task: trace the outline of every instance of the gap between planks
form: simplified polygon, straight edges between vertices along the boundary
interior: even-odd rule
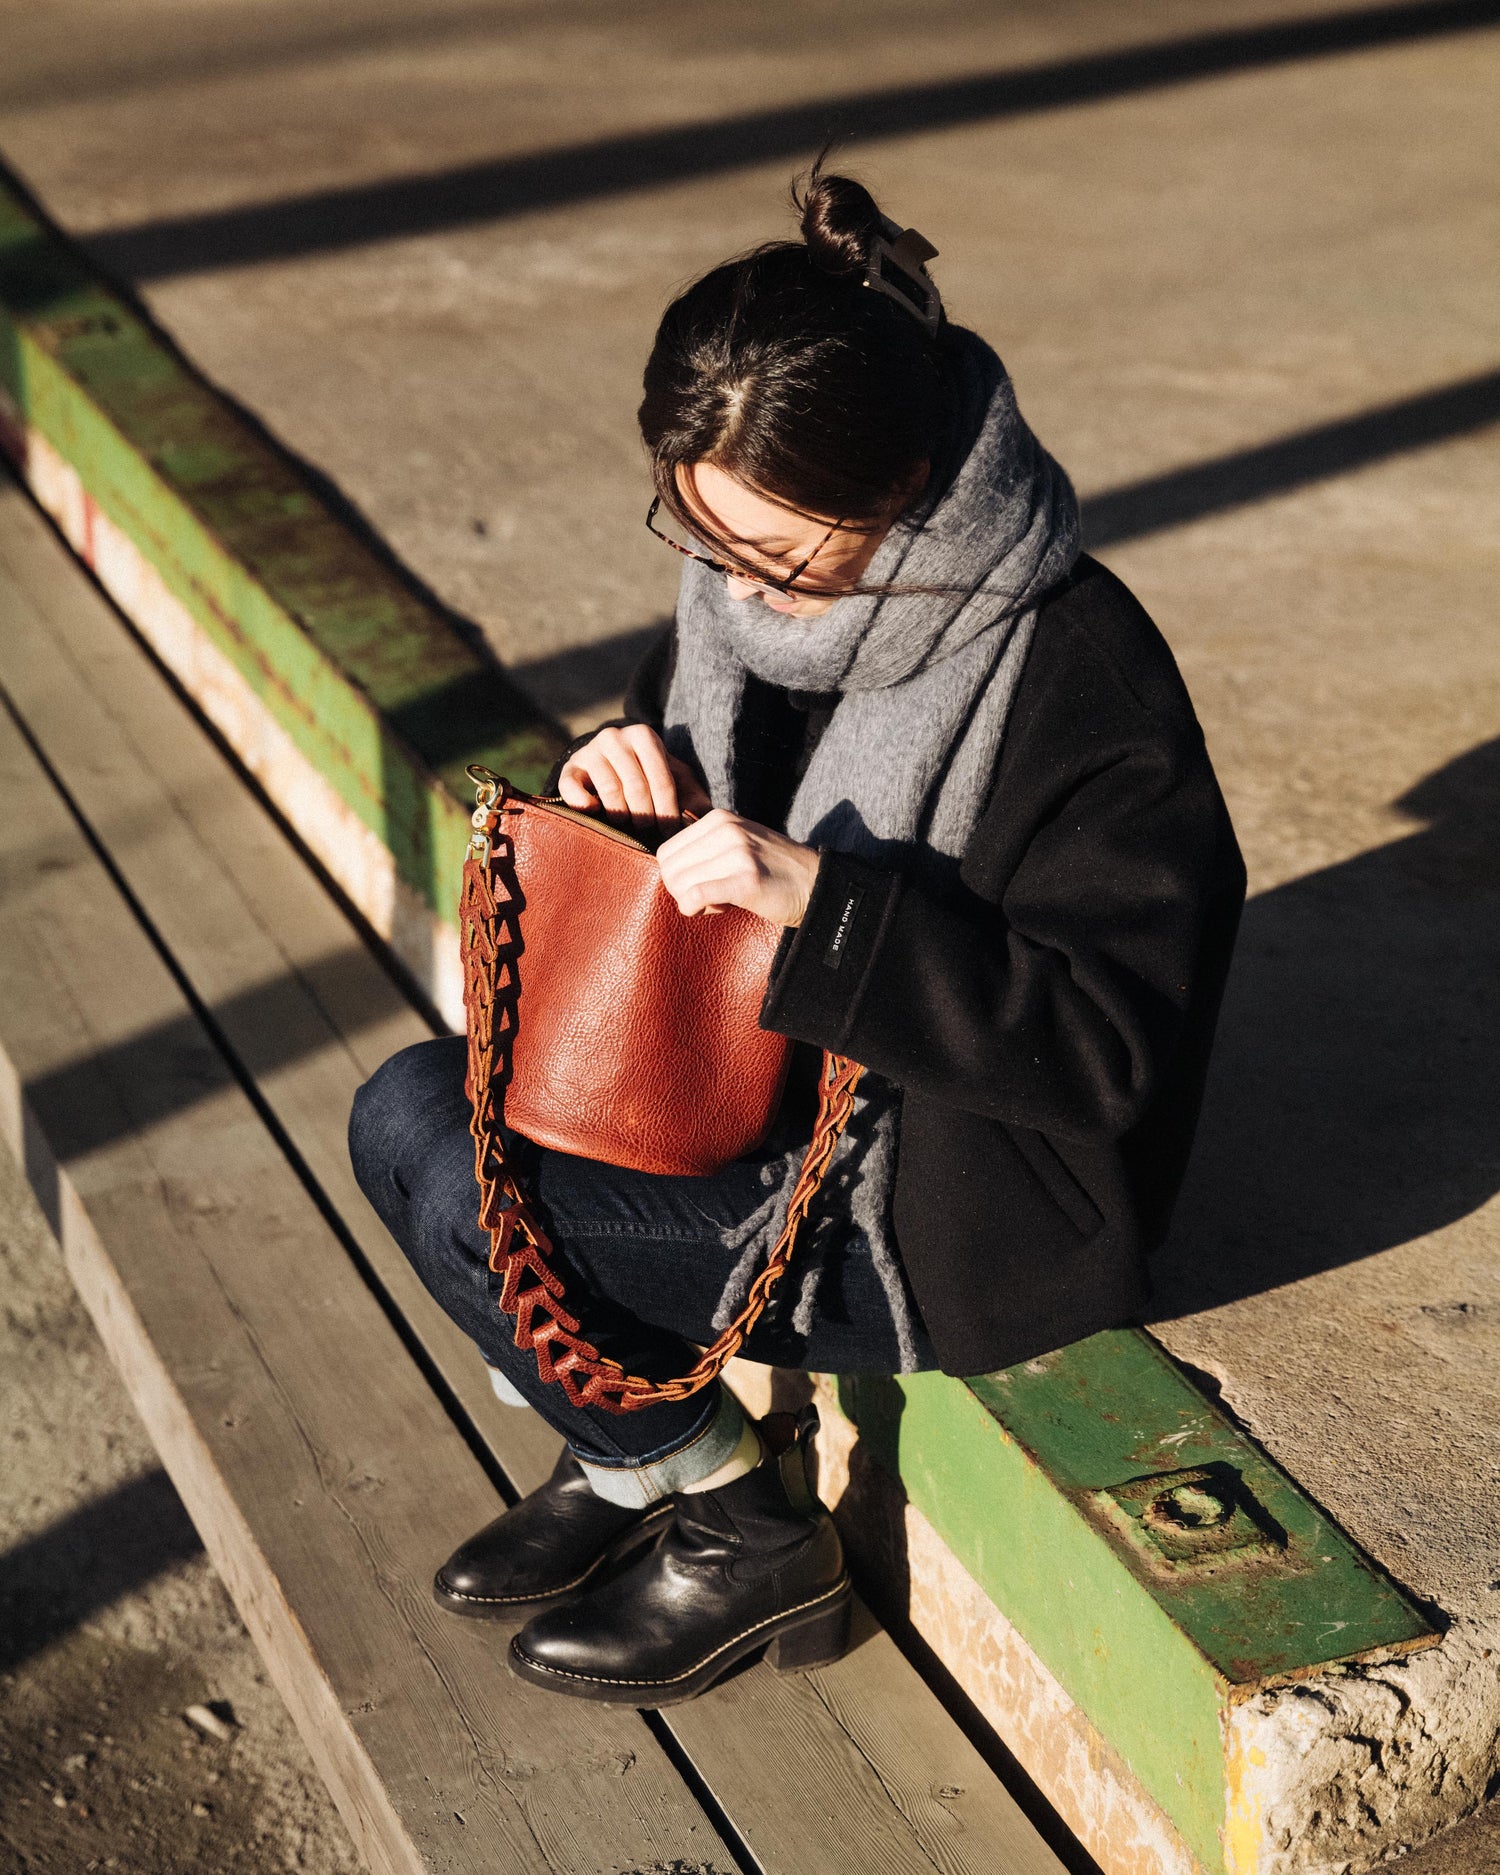
[[[376,1871],[592,1875],[616,1858],[726,1857],[712,1826],[635,1714],[613,1711],[581,1741],[553,1700],[519,1696],[487,1636],[445,1621],[426,1591],[433,1500],[477,1521],[495,1513],[495,1496],[378,1305],[205,1034],[7,715],[0,716],[0,772],[11,811],[0,825],[0,1010],[7,1130],[59,1236],[70,1271],[201,1534],[365,1857]],[[145,1031],[171,1038],[120,1063],[120,1048]]]
[[[548,1470],[558,1441],[534,1415],[500,1407],[472,1346],[431,1301],[356,1187],[344,1147],[344,1121],[354,1089],[391,1051],[431,1034],[277,825],[120,621],[15,491],[0,496],[0,578],[7,572],[18,620],[0,647],[0,673],[38,742],[285,1132],[459,1409],[518,1490],[530,1489]],[[866,1642],[836,1667],[784,1678],[758,1665],[696,1702],[660,1715],[769,1875],[871,1864],[905,1875],[1054,1875],[1061,1867],[997,1779],[884,1632],[865,1620]],[[447,1530],[435,1519],[420,1576],[473,1526],[455,1506]]]

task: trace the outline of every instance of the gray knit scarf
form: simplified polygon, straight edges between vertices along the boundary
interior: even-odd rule
[[[756,600],[731,600],[723,576],[694,561],[684,567],[677,610],[677,653],[665,715],[667,747],[700,768],[715,805],[738,806],[734,729],[748,673],[786,689],[841,695],[787,813],[789,837],[907,872],[939,889],[950,885],[992,783],[1008,713],[1034,630],[1037,600],[1070,570],[1078,551],[1078,509],[1070,481],[1020,417],[1009,378],[994,351],[974,333],[955,328],[960,400],[949,458],[935,464],[925,497],[890,528],[863,580],[868,585],[940,587],[942,592],[853,594],[808,620],[773,612]],[[870,1254],[890,1304],[904,1372],[919,1360],[890,1218],[900,1111],[899,1089],[868,1071],[824,1187],[835,1199],[803,1252],[793,1326],[803,1336],[811,1329],[829,1226],[842,1216],[853,1225],[852,1247]],[[766,1161],[766,1200],[725,1242],[741,1252],[713,1320],[717,1330],[732,1319],[779,1231],[803,1152],[794,1145]]]

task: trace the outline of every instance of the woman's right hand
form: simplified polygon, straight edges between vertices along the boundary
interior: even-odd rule
[[[604,728],[568,758],[559,775],[558,790],[565,804],[587,811],[602,811],[605,818],[617,824],[631,823],[648,828],[656,821],[676,822],[686,813],[703,814],[712,805],[700,779],[688,765],[667,752],[658,733],[647,724],[634,724],[621,728]]]

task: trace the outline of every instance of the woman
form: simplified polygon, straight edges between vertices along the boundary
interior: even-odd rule
[[[1008,377],[988,344],[948,322],[923,263],[933,250],[885,220],[863,187],[816,167],[801,199],[803,236],[714,269],[667,308],[646,371],[640,421],[658,489],[648,523],[685,555],[676,621],[636,674],[624,718],[575,744],[555,780],[568,803],[645,825],[702,813],[658,848],[661,878],[685,917],[736,905],[785,927],[761,1011],[764,1026],[866,1064],[855,1110],[780,1295],[745,1343],[749,1359],[821,1372],[992,1371],[1132,1317],[1148,1297],[1144,1257],[1161,1236],[1184,1168],[1244,887],[1243,867],[1190,703],[1165,643],[1121,582],[1079,552],[1075,494],[1018,414]],[[651,1707],[692,1696],[753,1650],[788,1668],[836,1658],[846,1641],[849,1588],[834,1527],[808,1490],[801,1458],[815,1420],[753,1424],[721,1386],[622,1416],[571,1406],[513,1340],[478,1226],[459,1037],[405,1050],[360,1090],[350,1131],[360,1181],[436,1298],[479,1345],[503,1398],[533,1405],[567,1440],[552,1479],[463,1545],[437,1572],[437,1599],[461,1615],[532,1614],[510,1645],[514,1670],[557,1691]],[[738,1309],[779,1228],[813,1122],[807,1075],[795,1079],[767,1145],[712,1177],[653,1177],[510,1141],[564,1263],[570,1304],[601,1351],[653,1379],[680,1374]]]

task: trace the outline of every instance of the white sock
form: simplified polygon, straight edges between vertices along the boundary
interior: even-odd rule
[[[500,1370],[486,1363],[492,1389],[498,1399],[509,1406],[526,1407],[529,1403]]]
[[[714,1471],[695,1482],[677,1487],[680,1492],[695,1494],[719,1488],[754,1470],[767,1454],[754,1422],[747,1418],[738,1443],[728,1459]]]

